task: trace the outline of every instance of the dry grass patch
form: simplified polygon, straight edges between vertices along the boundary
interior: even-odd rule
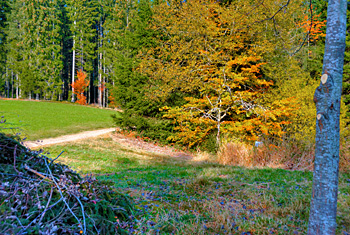
[[[313,170],[313,164],[314,150],[310,147],[306,147],[302,149],[295,144],[283,144],[283,143],[278,146],[273,144],[265,144],[258,147],[254,147],[250,145],[243,143],[227,143],[221,147],[218,153],[218,159],[219,163],[226,165],[234,165],[248,167],[255,167],[259,168],[264,167],[285,169],[292,170]]]

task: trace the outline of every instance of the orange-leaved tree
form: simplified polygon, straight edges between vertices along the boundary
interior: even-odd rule
[[[89,85],[89,80],[86,80],[87,75],[84,71],[80,70],[81,71],[77,71],[77,75],[78,79],[76,80],[71,84],[72,88],[74,88],[74,94],[78,95],[77,96],[77,101],[75,102],[82,105],[86,105],[87,104],[86,99],[86,95],[85,97],[84,93]]]
[[[311,4],[311,6],[308,10],[309,15],[308,13],[304,15],[304,19],[300,22],[297,23],[297,27],[298,27],[302,28],[304,32],[308,34],[308,38],[307,39],[308,45],[311,43],[316,41],[322,37],[325,37],[326,35],[323,30],[323,29],[326,25],[326,20],[319,20],[321,16],[321,13],[317,14],[315,14],[315,10]]]
[[[216,143],[219,144],[222,132],[237,135],[247,140],[257,140],[261,134],[279,136],[283,134],[282,126],[288,123],[287,117],[294,108],[292,98],[283,99],[268,103],[263,100],[264,95],[274,84],[272,79],[264,76],[260,69],[264,64],[262,56],[268,49],[271,53],[273,46],[269,47],[257,45],[255,38],[263,38],[263,36],[254,33],[250,28],[246,27],[250,23],[239,13],[243,8],[238,9],[236,5],[224,6],[216,1],[205,1],[193,0],[179,5],[163,3],[155,7],[153,29],[162,32],[158,39],[158,46],[142,54],[142,62],[138,70],[150,77],[150,98],[166,99],[172,93],[180,91],[184,94],[186,103],[182,106],[164,107],[167,112],[164,117],[173,119],[176,127],[177,132],[170,139],[190,146],[194,146],[199,144],[211,135],[216,135]]]

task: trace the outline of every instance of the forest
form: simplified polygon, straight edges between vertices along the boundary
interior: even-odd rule
[[[0,96],[6,98],[78,102],[82,104],[95,104],[102,107],[116,107],[123,110],[122,116],[113,118],[118,125],[129,131],[135,131],[145,138],[157,139],[164,143],[178,144],[194,149],[198,148],[215,152],[223,142],[245,142],[264,141],[276,145],[286,140],[305,146],[314,144],[316,110],[312,97],[321,75],[325,36],[327,2],[319,0],[271,1],[245,1],[241,0],[203,1],[95,0],[1,0],[0,49]],[[350,103],[350,55],[348,47],[345,54],[341,135],[345,141],[347,136],[347,110]],[[350,43],[348,35],[346,43]]]

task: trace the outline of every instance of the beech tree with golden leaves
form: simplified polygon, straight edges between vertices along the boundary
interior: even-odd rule
[[[264,76],[260,69],[265,63],[261,56],[273,47],[258,47],[254,38],[264,38],[255,34],[246,26],[250,24],[239,12],[242,8],[238,9],[236,5],[224,6],[217,2],[192,0],[184,4],[174,5],[161,4],[155,8],[153,29],[163,32],[158,38],[158,46],[141,55],[143,60],[139,68],[140,72],[150,77],[150,88],[149,97],[156,99],[164,99],[171,94],[179,90],[185,94],[185,104],[179,107],[163,107],[167,112],[164,117],[173,119],[177,126],[175,135],[170,139],[191,146],[197,145],[214,132],[219,146],[221,134],[239,135],[245,140],[257,140],[261,134],[279,136],[283,135],[282,126],[289,123],[284,117],[289,116],[294,108],[292,97],[268,103],[262,97],[274,84],[273,80]]]

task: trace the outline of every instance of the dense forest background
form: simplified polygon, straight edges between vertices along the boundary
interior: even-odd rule
[[[144,137],[161,140],[166,143],[177,143],[193,148],[197,147],[215,152],[223,141],[279,141],[287,139],[305,145],[313,143],[315,134],[314,122],[316,113],[312,97],[322,71],[327,2],[322,0],[266,1],[227,0],[217,1],[203,0],[180,1],[116,0],[1,0],[0,24],[0,93],[2,97],[76,102],[77,98],[72,85],[76,81],[80,71],[86,75],[86,88],[81,91],[88,103],[106,107],[118,107],[124,110],[122,117],[115,117],[115,122],[120,126],[131,131],[136,131]],[[342,119],[342,138],[347,138],[347,110],[350,103],[350,49],[347,47],[345,56]],[[350,42],[347,35],[347,46]]]

